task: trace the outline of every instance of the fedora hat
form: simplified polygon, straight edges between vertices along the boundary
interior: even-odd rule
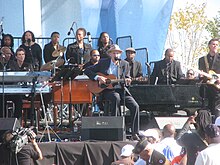
[[[124,50],[121,50],[119,46],[117,44],[113,44],[113,46],[112,44],[107,52],[108,53],[110,53],[116,51],[120,53],[124,52],[122,51]]]

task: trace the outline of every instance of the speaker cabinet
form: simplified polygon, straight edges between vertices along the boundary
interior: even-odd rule
[[[126,136],[125,135],[125,122],[124,117],[120,116],[117,117],[113,116],[103,116],[99,117],[82,117],[81,137],[83,141],[84,140],[94,140],[113,141],[121,141],[125,140]]]
[[[18,118],[0,118],[0,135],[1,139],[0,137],[0,142],[2,142],[2,136],[7,130],[11,130],[15,131],[16,129],[20,128],[20,122],[16,119]]]

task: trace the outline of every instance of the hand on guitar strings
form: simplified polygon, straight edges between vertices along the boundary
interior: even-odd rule
[[[106,83],[107,78],[103,76],[98,76],[97,81],[98,79],[99,85],[103,84],[107,84]]]

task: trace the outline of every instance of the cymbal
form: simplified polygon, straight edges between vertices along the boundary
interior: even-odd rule
[[[58,60],[54,60],[47,63],[41,66],[40,70],[42,71],[46,71],[51,70],[55,67],[53,66],[58,67],[64,64],[64,59],[56,59]]]
[[[62,46],[59,47],[59,48],[53,51],[52,56],[55,57],[62,56],[66,49],[66,47]]]

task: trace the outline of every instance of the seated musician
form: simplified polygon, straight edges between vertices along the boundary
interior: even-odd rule
[[[155,84],[165,84],[167,85],[176,84],[177,80],[181,79],[183,76],[182,70],[181,69],[180,62],[175,60],[174,59],[174,51],[170,48],[165,51],[165,58],[162,60],[155,63],[153,71],[151,75],[151,82]]]
[[[55,59],[60,58],[64,59],[63,53],[61,49],[60,56],[62,57],[56,56],[55,57],[53,56],[52,55],[55,50],[59,50],[59,49],[64,47],[59,44],[60,34],[57,32],[52,32],[51,37],[51,42],[45,45],[43,51],[43,55],[45,63],[47,63],[53,60],[57,60]]]
[[[204,83],[209,82],[201,87],[201,93],[202,97],[204,97],[208,98],[208,107],[211,111],[212,114],[215,115],[216,119],[219,115],[220,117],[220,89],[218,88],[219,84],[219,78],[217,75],[216,80],[214,79],[216,78],[211,78],[215,81],[210,80],[208,80],[212,75],[211,71],[213,71],[217,74],[220,74],[220,53],[218,53],[219,43],[219,39],[211,39],[208,43],[209,51],[207,55],[200,58],[199,59],[199,64],[198,62],[199,67],[199,71],[200,70],[206,73],[210,73],[207,78],[207,74],[201,74],[200,72],[200,77],[202,78]]]
[[[76,32],[76,42],[73,43],[68,45],[67,47],[66,58],[69,63],[74,64],[82,65],[86,63],[90,60],[90,56],[89,54],[92,49],[91,45],[89,44],[84,43],[84,38],[86,35],[86,30],[83,28],[78,28]]]
[[[15,106],[14,118],[15,117],[19,119],[20,119],[22,114],[22,97],[19,95],[8,95],[4,94],[6,95],[0,95],[0,108],[1,106],[0,117],[5,117],[7,116],[3,115],[5,116],[2,115],[5,114],[6,110],[6,105],[7,101],[11,101],[14,102]],[[10,60],[10,58],[12,54],[11,50],[7,47],[2,47],[1,50],[2,55],[0,57],[0,62],[1,64],[0,71],[3,71],[4,68],[6,69],[4,71],[16,71],[16,67],[14,61]],[[10,84],[6,82],[3,84],[8,85],[12,85],[10,82]],[[3,112],[3,104],[4,105],[4,114]],[[4,96],[4,103],[2,102]],[[2,83],[1,84],[2,86]]]
[[[191,80],[196,78],[195,75],[195,71],[194,73],[193,69],[189,69],[188,71],[187,69],[186,78],[187,79],[191,79]]]
[[[94,80],[98,80],[99,84],[107,85],[106,82],[108,80],[106,76],[109,75],[113,75],[118,78],[120,79],[124,79],[124,83],[128,86],[131,82],[130,75],[129,64],[127,61],[119,59],[122,52],[118,45],[112,45],[110,49],[109,48],[108,53],[111,58],[104,58],[100,60],[98,64],[91,67],[86,68],[85,72],[84,72],[90,79]],[[103,99],[111,101],[110,102],[110,108],[111,114],[112,116],[116,116],[121,115],[121,108],[120,110],[121,102],[122,104],[125,100],[125,106],[130,110],[132,125],[132,135],[134,135],[139,132],[139,106],[132,96],[131,95],[127,88],[121,84],[116,83],[118,84],[113,87],[115,88],[109,88],[112,86],[109,86],[101,92],[103,97]],[[99,87],[94,86],[94,90]]]
[[[93,50],[90,51],[90,58],[89,62],[88,62],[83,66],[83,70],[84,69],[93,65],[95,65],[99,62],[100,58],[100,54],[98,50],[93,49]]]
[[[130,75],[133,79],[134,78],[142,77],[143,75],[141,63],[135,60],[136,52],[134,48],[127,48],[126,51],[126,59],[125,59],[128,63],[129,61]]]

